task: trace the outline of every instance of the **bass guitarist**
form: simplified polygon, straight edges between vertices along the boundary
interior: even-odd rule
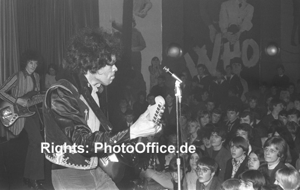
[[[101,110],[97,93],[100,86],[106,86],[112,83],[118,70],[115,64],[120,54],[120,47],[119,39],[113,35],[101,30],[84,29],[72,38],[67,48],[66,58],[67,66],[67,70],[71,73],[67,79],[62,79],[50,87],[46,94],[45,101],[43,107],[43,112],[45,127],[45,141],[54,148],[65,145],[78,147],[73,151],[61,151],[55,150],[45,151],[46,158],[53,163],[52,170],[52,181],[55,189],[110,189],[108,190],[118,189],[110,177],[98,166],[99,158],[104,149],[94,147],[96,143],[106,144],[112,146],[127,142],[138,137],[143,137],[154,134],[161,130],[161,126],[157,126],[150,118],[149,110],[142,114],[136,122],[128,129],[112,134],[112,127]],[[79,149],[83,148],[83,152]]]
[[[24,127],[27,134],[29,143],[27,153],[25,164],[24,173],[24,183],[30,187],[34,189],[44,189],[42,184],[38,181],[44,179],[44,157],[41,151],[41,142],[43,141],[40,129],[41,129],[41,126],[38,114],[36,114],[30,117],[18,119],[12,126],[6,129],[11,131],[13,135],[18,136]],[[39,75],[35,72],[39,62],[39,53],[32,51],[27,51],[22,54],[20,63],[21,69],[20,71],[10,76],[3,84],[0,89],[0,98],[4,101],[9,103],[13,105],[16,104],[23,107],[27,107],[28,99],[22,97],[25,95],[34,91],[38,93],[40,90],[40,79]]]

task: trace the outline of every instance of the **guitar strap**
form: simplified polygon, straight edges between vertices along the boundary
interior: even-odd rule
[[[40,119],[41,126],[40,130],[42,131],[44,126],[43,120],[39,110],[37,106],[38,105],[34,105],[35,108],[38,115],[39,121]],[[35,89],[37,88],[37,84],[36,79],[34,75],[34,73],[33,73],[29,75],[31,77],[33,84],[33,90],[31,91],[35,92],[36,91]],[[37,90],[39,90],[38,88]]]
[[[75,77],[76,83],[80,85],[79,92],[84,97],[88,104],[95,114],[96,116],[99,120],[101,125],[107,133],[108,132],[112,130],[112,126],[110,122],[106,119],[105,115],[95,101],[91,95],[90,90],[88,86],[87,81],[84,76]]]
[[[33,91],[35,91],[37,85],[36,84],[36,80],[34,76],[34,73],[30,74],[32,75],[28,75],[31,77],[33,84]]]

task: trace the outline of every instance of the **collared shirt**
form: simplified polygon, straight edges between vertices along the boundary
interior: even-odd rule
[[[87,118],[86,119],[88,125],[92,131],[93,132],[98,131],[100,127],[100,122],[99,120],[93,111],[89,106],[87,102],[84,99],[84,101],[89,108],[90,109],[85,112]],[[89,85],[93,88],[92,89],[91,95],[99,107],[100,107],[98,95],[97,96],[98,88],[100,86]]]
[[[240,166],[243,161],[244,161],[246,157],[244,154],[240,159],[236,161],[235,159],[232,159],[232,164],[233,166],[231,178],[235,178],[234,177]]]
[[[88,106],[88,110],[85,110],[85,119],[89,128],[90,128],[92,132],[99,131],[100,127],[100,122],[96,115],[91,108],[83,96],[81,95],[80,99]],[[87,85],[92,86],[92,90],[91,95],[99,107],[100,107],[98,95],[97,96],[98,88],[100,86],[94,86],[89,84]],[[92,166],[96,166],[98,163],[98,158],[96,157],[92,157],[91,160],[91,164]]]
[[[211,184],[212,186],[212,182],[213,176],[208,182],[204,183],[202,183],[198,181],[196,182],[200,185],[198,187],[200,188],[197,190],[210,190]]]

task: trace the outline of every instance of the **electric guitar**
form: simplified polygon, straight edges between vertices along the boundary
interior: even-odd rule
[[[2,123],[5,127],[9,127],[13,125],[19,118],[29,117],[35,114],[35,111],[31,111],[30,108],[30,107],[38,104],[43,102],[44,100],[45,95],[43,94],[38,94],[35,92],[30,92],[19,98],[27,99],[28,101],[28,103],[26,107],[23,107],[16,103],[14,104],[12,104],[8,102],[2,102],[0,105],[0,119]]]
[[[119,161],[120,159],[124,161],[124,155],[114,154],[112,154],[99,158],[99,165],[112,179],[116,184],[118,182],[123,178],[125,169],[125,164]],[[163,113],[165,108],[164,106],[165,104],[165,100],[161,96],[157,96],[155,99],[155,104],[153,105],[149,105],[147,109],[149,110],[150,116],[150,120],[152,120],[155,124],[159,124]]]

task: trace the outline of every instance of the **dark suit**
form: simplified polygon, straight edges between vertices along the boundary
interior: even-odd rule
[[[227,161],[225,173],[224,178],[224,180],[230,179],[231,177],[233,168],[232,161],[233,158]],[[246,156],[244,160],[239,167],[233,178],[238,178],[238,176],[242,173],[247,170],[248,157]]]
[[[226,122],[225,127],[225,129],[227,133],[226,139],[224,143],[223,144],[224,147],[228,148],[229,144],[229,143],[234,136],[235,138],[236,134],[237,128],[240,124],[239,118],[238,118],[232,122]]]
[[[219,190],[221,189],[221,185],[222,183],[217,177],[213,177],[212,181],[207,185],[211,185],[209,186],[211,187],[203,189],[200,182],[199,181],[198,179],[196,182],[196,190]]]
[[[278,170],[282,168],[286,168],[287,167],[284,162],[279,162],[279,163],[271,172],[268,176],[268,179],[271,185],[272,184],[275,182],[275,175]],[[268,168],[267,164],[260,168],[260,169],[268,172],[266,173],[268,174],[270,170],[268,170]]]
[[[277,75],[275,75],[272,80],[272,85],[274,85],[282,89],[287,88],[289,84],[289,77],[286,75],[281,76]]]
[[[237,75],[234,74],[234,75],[229,76],[231,77],[225,76],[225,80],[228,82],[229,86],[229,88],[232,88],[236,90],[236,94],[237,92],[239,97],[241,97],[242,94],[244,89],[243,90],[243,86],[240,79]]]
[[[208,75],[201,77],[199,75],[195,75],[197,76],[194,76],[193,81],[194,82],[198,84],[203,85],[203,89],[202,87],[203,90],[207,90],[208,92],[210,84],[212,80],[211,76]]]
[[[207,152],[208,156],[212,158],[217,162],[219,167],[219,171],[214,175],[220,179],[218,180],[222,181],[224,180],[224,176],[226,167],[227,159],[228,161],[231,157],[231,154],[229,150],[228,150],[223,147],[220,150],[215,157],[215,158],[212,157],[213,151],[212,147],[208,149],[207,148]]]
[[[169,112],[169,109],[166,105],[165,111],[164,109],[163,120],[164,120],[166,124],[166,128],[164,134],[167,130],[167,132],[171,130],[172,132],[172,130],[176,130],[176,128],[173,129],[174,126],[176,126],[176,108],[175,103],[172,107],[172,108]]]
[[[228,85],[229,85],[227,81],[222,79],[221,81],[217,81],[217,80],[212,81],[210,85],[210,89],[211,97],[215,100],[217,105],[218,105],[222,104],[228,95],[228,89],[229,89]]]

